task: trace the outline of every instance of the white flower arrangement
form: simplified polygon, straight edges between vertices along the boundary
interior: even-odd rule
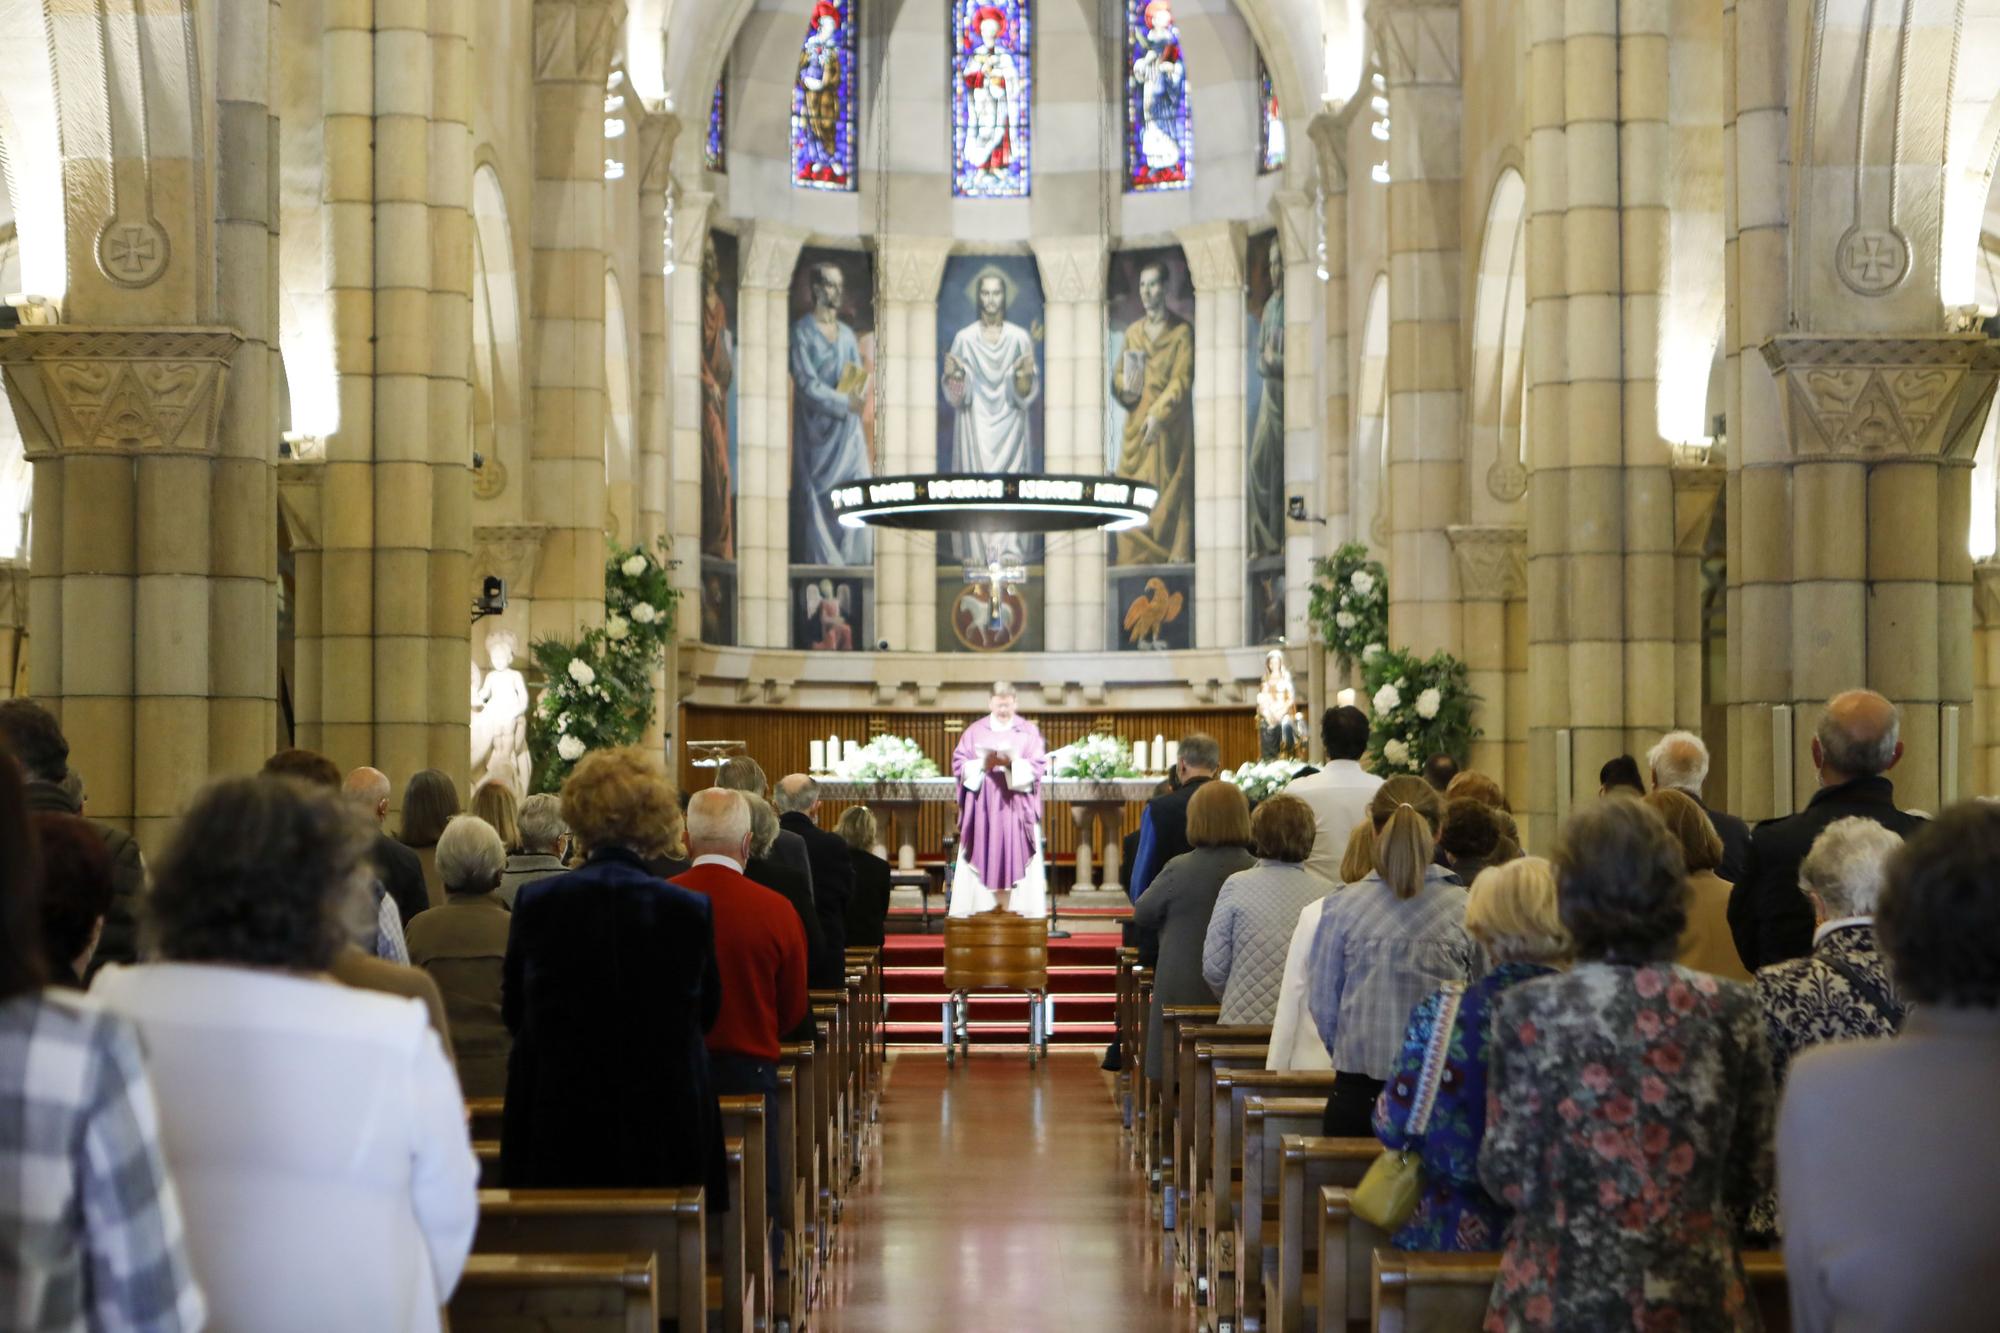
[[[623,616],[613,613],[607,619],[605,626],[606,638],[615,643],[625,641],[631,633],[631,623]]]
[[[846,755],[833,765],[834,776],[847,781],[864,782],[889,782],[938,777],[941,771],[915,741],[907,737],[884,735],[875,738]]]
[[[1370,752],[1376,774],[1416,773],[1431,756],[1442,754],[1464,759],[1479,731],[1472,723],[1472,709],[1478,698],[1470,691],[1465,664],[1446,652],[1423,659],[1405,650],[1383,650],[1366,674],[1367,683],[1373,687]]]
[[[1232,770],[1225,770],[1220,774],[1221,779],[1239,787],[1252,805],[1256,804],[1281,790],[1292,780],[1303,765],[1295,761],[1274,760],[1266,762],[1249,763]]]
[[[1435,719],[1439,711],[1442,700],[1441,692],[1435,687],[1425,689],[1419,695],[1415,705],[1418,716],[1427,721]]]
[[[1373,711],[1378,715],[1390,713],[1400,706],[1402,701],[1400,693],[1395,683],[1385,683],[1375,693],[1372,700]]]
[[[563,734],[557,741],[557,751],[561,758],[570,763],[574,763],[584,755],[587,747],[581,739],[573,735]]]
[[[1360,660],[1364,666],[1371,665],[1381,657],[1386,650],[1381,643],[1369,643],[1363,647]]]
[[[568,676],[579,686],[587,689],[596,682],[596,672],[581,656],[570,659],[567,669]]]
[[[1390,766],[1396,769],[1411,768],[1411,754],[1408,744],[1400,738],[1391,737],[1383,745],[1382,750],[1383,756]]]
[[[659,618],[656,610],[650,603],[641,601],[633,605],[630,612],[631,620],[642,625],[652,625]]]
[[[1349,582],[1352,589],[1356,592],[1364,596],[1372,594],[1376,586],[1376,581],[1372,574],[1364,568],[1355,570],[1350,576]]]
[[[1347,630],[1354,628],[1358,619],[1350,612],[1343,610],[1336,613],[1335,620],[1336,624],[1340,629]]]
[[[1319,638],[1334,653],[1342,673],[1350,671],[1356,663],[1365,663],[1368,646],[1374,645],[1378,652],[1387,635],[1388,589],[1386,573],[1380,563],[1370,558],[1366,545],[1348,542],[1332,555],[1316,559],[1308,600],[1308,619]]]
[[[649,557],[642,551],[636,551],[624,560],[620,566],[621,571],[627,578],[637,578],[643,576],[648,570],[651,563]]]
[[[1097,780],[1140,776],[1132,760],[1130,748],[1124,740],[1104,733],[1093,733],[1056,751],[1051,757],[1050,772],[1055,778]]]

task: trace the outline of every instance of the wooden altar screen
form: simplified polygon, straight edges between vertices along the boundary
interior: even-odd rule
[[[818,710],[684,705],[679,732],[679,781],[691,791],[712,785],[713,769],[692,767],[686,740],[740,739],[772,780],[806,769],[809,740],[835,736],[863,740],[889,733],[910,737],[947,773],[951,752],[965,726],[982,713],[959,710]],[[1259,743],[1253,711],[1239,708],[1192,710],[1042,712],[1023,708],[1022,712],[1039,726],[1051,751],[1098,730],[1150,745],[1155,734],[1175,741],[1188,732],[1204,731],[1218,738],[1225,768],[1257,760]],[[939,858],[946,833],[956,833],[956,813],[948,804],[926,804],[920,808],[914,845],[920,858]],[[1077,831],[1066,811],[1045,812],[1044,824],[1050,858],[1066,862],[1074,857]],[[830,829],[847,803],[825,802],[820,825]],[[1142,803],[1129,802],[1124,815],[1124,832],[1137,829]]]

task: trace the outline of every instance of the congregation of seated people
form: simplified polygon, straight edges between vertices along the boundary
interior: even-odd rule
[[[1149,803],[1135,920],[1152,1006],[1143,1078],[1175,1080],[1159,1035],[1162,1009],[1209,1005],[1218,1058],[1232,1028],[1254,1033],[1271,1071],[1332,1071],[1321,1129],[1330,1139],[1372,1139],[1415,1162],[1418,1185],[1388,1226],[1390,1247],[1421,1253],[1499,1251],[1488,1329],[1760,1328],[1743,1254],[1782,1248],[1794,1329],[1969,1330],[1994,1327],[1981,1281],[2000,1225],[2000,1143],[1985,1120],[2000,1091],[2000,805],[1968,801],[1931,820],[1897,806],[1891,772],[1903,755],[1897,709],[1878,693],[1854,690],[1829,700],[1809,746],[1819,785],[1801,813],[1752,825],[1703,801],[1709,754],[1699,735],[1671,732],[1639,760],[1618,755],[1602,767],[1598,799],[1574,807],[1540,855],[1528,855],[1501,785],[1443,755],[1412,776],[1368,772],[1369,721],[1352,707],[1322,714],[1325,766],[1247,810],[1234,789],[1183,768],[1181,794]],[[1212,770],[1201,736],[1181,742]]]

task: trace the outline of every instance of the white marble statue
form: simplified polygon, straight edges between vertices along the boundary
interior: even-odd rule
[[[474,787],[487,780],[501,781],[520,796],[528,792],[532,768],[526,733],[529,691],[522,673],[511,667],[518,640],[510,633],[503,631],[488,636],[487,648],[492,669],[481,682],[476,662],[473,666],[472,712],[470,721],[471,765]]]

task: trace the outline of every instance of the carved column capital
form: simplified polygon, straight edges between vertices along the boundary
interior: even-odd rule
[[[1339,111],[1320,111],[1308,122],[1308,136],[1313,145],[1323,189],[1328,196],[1343,193],[1347,188],[1346,137],[1349,123],[1357,105],[1365,104],[1366,99],[1358,92]]]
[[[1104,298],[1108,250],[1103,239],[1096,236],[1034,238],[1031,243],[1041,275],[1047,300],[1051,302],[1097,302]]]
[[[0,338],[0,365],[30,459],[66,454],[214,454],[229,363],[243,340],[235,330],[215,327],[100,327],[28,325]]]
[[[664,191],[670,187],[670,168],[674,148],[682,122],[676,113],[660,111],[646,111],[637,118],[637,136],[638,150],[635,174],[643,191]]]
[[[935,302],[946,263],[951,253],[953,242],[947,238],[889,236],[882,239],[880,254],[884,269],[886,298],[891,301],[927,304]]]
[[[1177,235],[1188,261],[1190,276],[1197,291],[1208,292],[1240,291],[1244,283],[1246,229],[1243,224],[1234,222],[1212,222],[1181,229]]]
[[[743,288],[770,291],[785,291],[789,289],[797,260],[809,233],[802,229],[775,222],[758,222],[748,229],[741,251],[740,283]]]
[[[534,72],[537,80],[579,81],[602,85],[607,78],[618,47],[616,40],[625,17],[626,0],[535,0],[533,7],[533,44]]]
[[[1727,469],[1719,464],[1704,464],[1695,466],[1674,466],[1670,470],[1674,491],[1674,532],[1676,553],[1685,556],[1699,556],[1704,552],[1713,517],[1726,480]]]
[[[1782,387],[1781,405],[1794,458],[1901,458],[1970,461],[2000,373],[2000,345],[1978,333],[1906,337],[1789,334],[1770,337],[1759,349]]]
[[[544,542],[552,527],[545,523],[513,523],[480,526],[473,529],[474,544],[471,573],[475,586],[489,574],[495,574],[506,580],[510,596],[532,596]]]
[[[1505,525],[1454,525],[1446,529],[1458,567],[1463,597],[1469,601],[1507,601],[1524,599],[1526,595],[1526,532],[1524,527]]]
[[[1300,191],[1285,190],[1275,193],[1272,202],[1272,211],[1278,223],[1277,229],[1285,263],[1288,267],[1309,264],[1316,260],[1317,230],[1315,223],[1315,207],[1313,197]]]
[[[709,221],[714,202],[714,195],[704,191],[680,190],[674,196],[675,234],[675,262],[677,266],[699,268],[709,234]]]

